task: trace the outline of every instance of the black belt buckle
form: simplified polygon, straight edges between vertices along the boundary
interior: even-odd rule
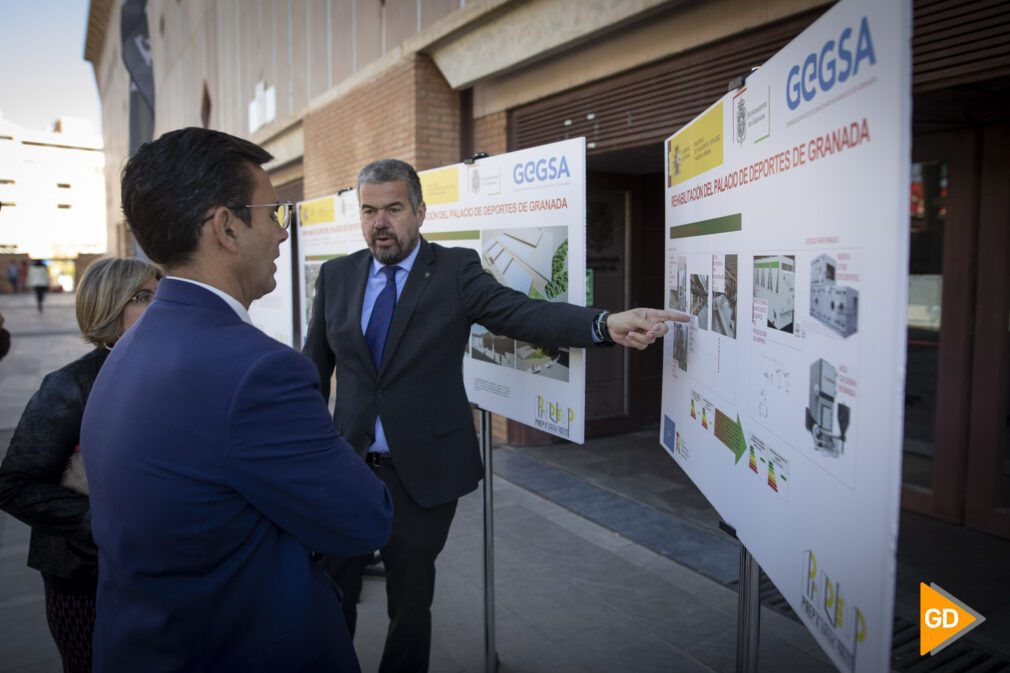
[[[384,452],[368,452],[365,457],[365,462],[369,465],[374,467],[393,468],[393,461],[390,455]]]

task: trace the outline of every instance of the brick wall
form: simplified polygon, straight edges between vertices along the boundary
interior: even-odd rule
[[[369,162],[386,157],[403,159],[421,170],[459,161],[459,96],[449,86],[429,57],[415,54],[356,87],[338,99],[306,115],[304,123],[305,198],[311,198],[335,192],[342,187],[353,186],[359,170]]]
[[[485,152],[492,156],[507,152],[507,111],[501,111],[474,119],[474,152]]]
[[[461,161],[460,150],[460,96],[447,83],[432,60],[426,56],[417,56],[414,60],[416,114],[415,135],[415,154],[412,163],[419,171]]]

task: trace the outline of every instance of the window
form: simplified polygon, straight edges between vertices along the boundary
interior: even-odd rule
[[[14,179],[0,179],[0,185],[13,185],[17,183]]]
[[[57,183],[57,188],[62,189],[70,189],[71,185],[68,183]]]

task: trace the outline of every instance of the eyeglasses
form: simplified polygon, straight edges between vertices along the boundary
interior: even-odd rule
[[[274,209],[271,213],[271,218],[280,228],[285,230],[289,227],[294,207],[294,203],[288,201],[266,204],[257,204],[241,206],[246,208],[263,207],[269,207]]]
[[[273,209],[270,215],[271,219],[282,229],[286,230],[290,225],[295,204],[289,201],[265,204],[231,205],[225,207],[230,209],[268,207]],[[214,218],[212,215],[201,221],[201,225]]]
[[[154,298],[155,294],[152,290],[143,289],[136,292],[128,301],[129,304],[135,304],[145,306],[149,304]]]

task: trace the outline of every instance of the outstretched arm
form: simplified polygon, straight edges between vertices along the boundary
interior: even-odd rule
[[[666,310],[647,308],[635,308],[623,312],[610,314],[607,318],[607,326],[610,336],[614,342],[623,346],[643,350],[657,339],[665,335],[668,329],[665,321],[688,322],[691,317],[686,314]]]

